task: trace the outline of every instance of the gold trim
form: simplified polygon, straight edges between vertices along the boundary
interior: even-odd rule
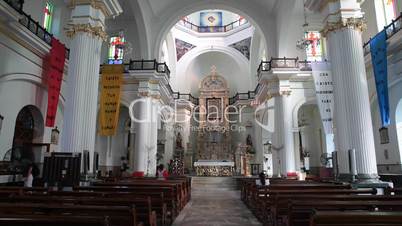
[[[326,26],[324,28],[321,32],[321,33],[325,38],[328,34],[328,33],[339,30],[345,28],[350,28],[358,30],[361,32],[362,32],[367,28],[366,23],[363,18],[343,18],[336,22],[327,22]]]
[[[107,34],[103,29],[103,27],[98,26],[94,27],[89,24],[70,24],[66,29],[66,33],[67,37],[71,38],[74,37],[75,34],[81,32],[88,33],[96,37],[98,37],[104,41],[107,41]]]

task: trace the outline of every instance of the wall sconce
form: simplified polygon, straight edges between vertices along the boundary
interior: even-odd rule
[[[56,127],[52,129],[51,134],[51,144],[59,145],[58,144],[60,131],[58,130],[57,125]]]
[[[0,133],[2,129],[2,126],[4,118],[1,114],[0,117]]]

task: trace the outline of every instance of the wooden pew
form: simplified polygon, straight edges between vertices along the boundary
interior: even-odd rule
[[[400,226],[402,221],[402,212],[391,212],[377,211],[373,212],[367,211],[316,211],[313,215],[310,220],[310,226],[367,226],[371,225],[380,226]]]
[[[368,211],[402,211],[402,201],[379,201],[375,200],[365,201],[356,200],[340,201],[323,201],[312,200],[308,201],[290,201],[288,207],[288,214],[287,219],[283,222],[285,222],[287,226],[308,226],[310,221],[310,217],[313,215],[315,210],[319,211],[323,210],[324,211],[348,211],[346,212],[355,211],[361,211],[359,210]]]
[[[64,216],[68,215],[73,216],[108,216],[112,226],[121,226],[126,225],[137,226],[135,207],[117,206],[104,206],[82,205],[71,205],[57,204],[27,203],[0,203],[0,214],[3,214],[3,216],[14,215],[19,215],[23,216],[30,215],[57,216]]]
[[[86,196],[74,197],[73,195],[65,196],[58,195],[56,196],[47,195],[43,196],[39,195],[27,194],[29,195],[17,195],[19,196],[11,195],[8,197],[0,197],[0,203],[29,203],[52,204],[57,204],[57,203],[65,205],[66,204],[80,205],[93,206],[123,206],[130,207],[135,206],[136,220],[137,224],[141,222],[145,223],[147,225],[156,226],[156,212],[152,210],[152,206],[150,197],[145,198],[133,197],[129,199],[118,196],[105,198],[106,197]]]
[[[0,225],[15,226],[56,226],[54,225],[61,226],[111,226],[109,219],[109,217],[105,216],[57,216],[35,215],[20,215],[0,214]]]
[[[117,195],[125,195],[123,196],[137,195],[142,196],[150,194],[159,194],[163,193],[163,197],[166,204],[167,212],[164,214],[170,216],[171,220],[172,220],[178,215],[179,211],[177,207],[177,203],[174,195],[173,188],[169,187],[144,187],[132,186],[128,187],[114,186],[88,186],[86,187],[74,187],[74,191],[79,193],[84,192],[88,193],[89,192],[94,192],[107,194],[110,193],[114,193]],[[159,204],[163,206],[163,203]]]

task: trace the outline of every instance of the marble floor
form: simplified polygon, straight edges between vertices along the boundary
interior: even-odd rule
[[[192,190],[192,199],[186,206],[177,218],[173,224],[173,226],[257,226],[261,225],[240,199],[240,192],[235,190],[235,187],[232,178],[206,177],[193,177]]]

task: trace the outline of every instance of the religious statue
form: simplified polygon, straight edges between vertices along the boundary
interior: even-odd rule
[[[246,144],[249,146],[253,146],[252,143],[252,139],[250,133],[247,137]]]
[[[182,137],[180,133],[181,132],[179,132],[176,137],[176,149],[183,149],[182,142]]]
[[[254,148],[253,147],[251,135],[249,134],[247,137],[246,141],[247,149],[247,153],[252,154],[256,153],[255,152]]]

